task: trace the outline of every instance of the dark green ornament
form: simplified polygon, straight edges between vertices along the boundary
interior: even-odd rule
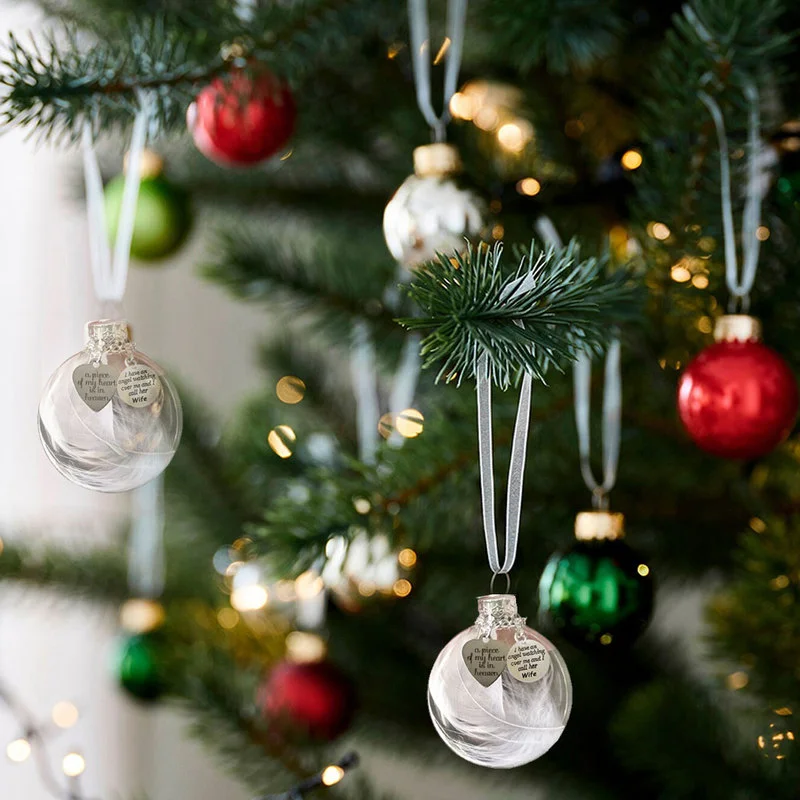
[[[782,205],[789,207],[794,207],[800,209],[800,168],[792,171],[786,171],[777,179],[775,187],[777,198]]]
[[[191,215],[188,195],[159,175],[151,177],[143,177],[140,185],[131,244],[131,256],[141,261],[157,261],[175,253],[187,236],[191,227]],[[125,182],[125,175],[118,175],[105,186],[105,210],[108,235],[112,244],[116,240]]]
[[[155,702],[166,692],[162,670],[157,653],[157,649],[151,636],[147,634],[127,635],[119,641],[114,661],[114,670],[122,688],[135,699],[145,702]]]
[[[569,642],[582,647],[600,648],[630,645],[646,627],[651,617],[653,605],[653,585],[648,566],[622,539],[592,539],[577,542],[566,552],[552,555],[543,572],[539,583],[540,615]]]

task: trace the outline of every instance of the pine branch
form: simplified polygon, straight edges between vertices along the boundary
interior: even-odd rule
[[[292,4],[258,4],[255,18],[246,22],[236,17],[234,4],[214,4],[213,24],[208,14],[183,14],[180,18],[161,16],[140,20],[128,18],[115,39],[97,27],[81,30],[74,26],[23,45],[14,35],[9,38],[6,57],[0,62],[0,86],[7,88],[0,117],[3,126],[29,127],[46,137],[76,138],[85,119],[103,131],[127,125],[138,108],[137,90],[150,90],[154,101],[154,119],[165,130],[182,125],[186,107],[200,88],[232,66],[243,67],[252,62],[267,63],[291,80],[297,78],[349,36],[355,23],[372,24],[374,15],[340,12],[360,0],[326,0]],[[260,37],[252,37],[252,31],[263,31]]]
[[[544,61],[551,73],[563,74],[572,69],[587,70],[601,59],[610,56],[626,28],[626,23],[617,4],[590,0],[548,0],[544,2],[510,3],[506,0],[486,0],[476,8],[481,21],[494,35],[492,40],[499,54],[522,73]]]
[[[313,313],[316,322],[347,341],[355,318],[364,318],[383,334],[396,335],[402,333],[379,300],[393,275],[391,262],[379,237],[373,232],[371,236],[359,228],[352,229],[316,224],[312,220],[292,219],[292,236],[287,235],[288,222],[275,217],[268,226],[261,223],[259,233],[241,228],[221,233],[218,242],[219,255],[204,271],[206,276],[224,285],[238,297],[267,303],[288,320],[296,320],[299,314]],[[350,246],[355,236],[360,236],[361,255],[358,261],[353,260]]]
[[[514,273],[505,277],[501,269],[502,246],[469,248],[465,255],[456,255],[457,267],[444,255],[417,273],[409,288],[409,295],[423,310],[423,317],[399,320],[409,330],[434,330],[423,339],[422,348],[426,367],[442,360],[437,378],[459,383],[475,376],[480,358],[488,354],[492,382],[503,388],[510,386],[522,370],[531,372],[536,379],[542,381],[551,365],[560,370],[583,350],[599,351],[609,337],[613,319],[629,311],[633,295],[622,271],[604,282],[600,277],[601,262],[595,258],[581,260],[577,243],[573,241],[563,249],[540,250],[533,242]]]

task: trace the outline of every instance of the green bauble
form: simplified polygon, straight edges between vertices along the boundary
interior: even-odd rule
[[[184,191],[174,186],[161,176],[142,178],[140,186],[131,245],[131,256],[142,261],[155,261],[172,255],[184,241],[191,227],[191,216],[188,197]],[[118,175],[105,186],[105,210],[109,239],[113,243],[117,234],[125,181],[125,175]]]
[[[784,171],[777,180],[775,186],[776,195],[778,200],[782,205],[790,207],[800,208],[800,170],[796,169]]]
[[[593,647],[624,646],[631,644],[646,627],[651,616],[653,604],[653,587],[647,564],[621,539],[593,539],[578,542],[563,554],[556,554],[551,557],[542,574],[539,585],[540,613],[566,640],[576,645]]]
[[[162,670],[152,637],[147,634],[137,634],[123,637],[118,643],[114,661],[115,672],[121,686],[128,694],[139,701],[154,702],[164,694],[165,688]]]

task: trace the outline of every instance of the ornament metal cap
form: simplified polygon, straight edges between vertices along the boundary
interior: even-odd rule
[[[514,615],[518,613],[516,597],[510,594],[492,594],[478,597],[478,606],[479,614],[497,617],[503,614],[510,614]]]
[[[415,174],[419,177],[441,177],[459,173],[462,169],[462,164],[459,152],[454,145],[445,143],[435,143],[414,148],[413,157]]]
[[[741,314],[731,314],[719,317],[716,322],[714,330],[714,337],[717,342],[728,342],[737,341],[741,342],[752,341],[760,341],[762,336],[762,328],[760,320],[749,315]]]
[[[132,337],[132,331],[127,321],[121,320],[102,319],[102,320],[91,321],[86,323],[85,334],[88,340],[100,345],[121,340],[129,341]]]
[[[142,180],[151,179],[157,177],[162,173],[164,165],[163,158],[154,151],[146,148],[141,154],[140,167],[140,176]],[[130,153],[126,151],[123,161],[123,171],[125,175],[128,171],[129,157]]]
[[[613,512],[601,510],[578,512],[575,522],[575,536],[579,540],[607,539],[611,540],[624,538],[624,515],[619,512]]]

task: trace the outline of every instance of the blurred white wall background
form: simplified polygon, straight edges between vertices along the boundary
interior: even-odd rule
[[[12,131],[0,137],[0,369],[6,380],[0,399],[0,529],[5,537],[87,543],[100,542],[127,507],[125,497],[99,495],[74,487],[58,475],[43,455],[36,431],[36,410],[42,385],[56,366],[82,346],[83,326],[93,312],[84,211],[80,199],[80,160],[76,151],[57,151],[25,141],[22,132]],[[216,771],[202,747],[180,735],[182,723],[171,711],[143,711],[119,695],[107,664],[115,629],[115,615],[53,595],[6,587],[0,594],[0,681],[12,689],[39,719],[47,720],[56,701],[73,700],[82,714],[77,726],[52,738],[50,751],[57,770],[64,754],[74,749],[84,754],[87,766],[81,785],[87,796],[95,798],[129,798],[144,793],[156,800],[238,800],[249,797],[240,786]],[[258,381],[252,366],[253,346],[263,325],[263,315],[227,300],[222,293],[192,276],[190,264],[198,262],[204,244],[195,237],[180,262],[150,271],[132,270],[126,307],[141,349],[174,370],[222,416]],[[10,715],[0,706],[0,796],[5,800],[44,800],[48,798],[31,760],[16,766],[5,758],[6,744],[21,734]],[[0,0],[3,40],[8,30],[20,35],[43,26],[35,8]]]

